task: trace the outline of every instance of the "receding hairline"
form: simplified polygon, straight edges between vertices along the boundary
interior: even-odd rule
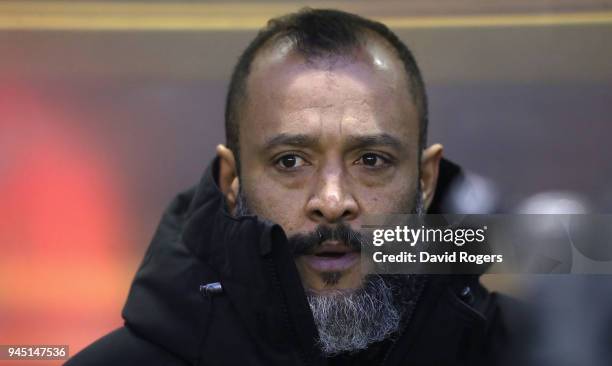
[[[372,44],[381,44],[392,59],[394,66],[400,75],[414,105],[418,109],[417,98],[411,78],[394,46],[381,35],[367,28],[362,28],[357,36],[355,44],[348,46],[343,49],[327,51],[317,55],[308,55],[301,52],[291,37],[285,34],[277,34],[265,42],[255,53],[243,86],[238,94],[235,118],[235,123],[239,125],[244,107],[249,95],[251,81],[253,73],[265,58],[265,56],[270,56],[277,52],[282,53],[277,57],[290,57],[304,62],[305,66],[316,68],[324,68],[330,70],[355,62],[363,61],[363,57],[369,53],[365,49]],[[373,58],[370,54],[369,59],[365,60],[368,64],[373,64]]]

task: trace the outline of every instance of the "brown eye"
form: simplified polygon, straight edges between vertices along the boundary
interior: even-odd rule
[[[364,166],[368,168],[383,168],[389,165],[391,162],[389,159],[379,154],[373,153],[365,153],[357,160],[356,164]]]
[[[280,157],[276,162],[277,166],[278,166],[282,169],[287,169],[285,170],[293,169],[297,168],[303,165],[304,165],[305,161],[300,157],[294,154],[288,154]]]
[[[380,159],[380,157],[375,154],[371,153],[367,153],[362,156],[362,160],[364,165],[371,166],[376,166]]]

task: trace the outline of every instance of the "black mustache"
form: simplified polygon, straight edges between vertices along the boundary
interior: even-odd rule
[[[316,248],[326,241],[338,241],[343,243],[355,251],[361,251],[361,244],[363,239],[361,233],[353,230],[350,226],[344,223],[341,223],[333,227],[323,225],[319,225],[312,233],[301,233],[292,235],[288,239],[289,242],[293,247],[294,256],[305,255],[311,254],[315,252]]]

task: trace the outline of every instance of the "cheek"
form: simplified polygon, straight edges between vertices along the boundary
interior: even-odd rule
[[[247,199],[250,207],[254,213],[264,218],[280,225],[288,235],[297,232],[304,221],[303,209],[305,200],[305,193],[300,190],[286,188],[278,185],[264,176],[260,179],[251,181],[244,188]]]
[[[359,189],[356,194],[361,204],[362,214],[408,213],[413,209],[416,190],[416,182],[407,179],[397,182],[393,181],[383,187],[378,187],[373,189],[363,188]]]

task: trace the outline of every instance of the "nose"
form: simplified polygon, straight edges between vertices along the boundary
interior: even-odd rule
[[[358,204],[347,187],[347,183],[343,172],[338,169],[328,169],[319,176],[319,180],[315,187],[315,192],[309,200],[306,207],[308,217],[316,223],[336,223],[344,220],[348,221],[354,219],[358,216],[359,208]]]

